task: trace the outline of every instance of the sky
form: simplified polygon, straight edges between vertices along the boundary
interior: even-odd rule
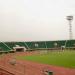
[[[69,25],[68,23],[70,23],[66,20],[66,16],[73,15],[71,16],[75,17],[75,1],[73,0],[0,0],[0,41],[43,41],[60,40],[65,40],[69,39]],[[75,18],[73,18],[72,25],[73,40],[74,38],[75,40]]]

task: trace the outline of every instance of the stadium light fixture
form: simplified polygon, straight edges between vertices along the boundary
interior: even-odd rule
[[[73,18],[73,16],[67,16],[67,20],[69,21],[69,38],[71,41],[73,36],[72,33],[72,23],[71,25]]]

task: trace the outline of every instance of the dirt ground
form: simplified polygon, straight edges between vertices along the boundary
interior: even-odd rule
[[[62,67],[55,66],[43,64],[38,63],[24,60],[16,60],[15,55],[19,55],[20,56],[25,55],[26,56],[27,55],[38,54],[38,52],[21,52],[19,53],[15,53],[5,54],[1,57],[0,62],[0,67],[3,68],[3,69],[8,71],[9,72],[13,73],[15,75],[47,75],[45,71],[53,72],[53,75],[75,75],[75,69],[66,68]],[[10,64],[10,60],[11,62],[14,58],[16,62],[16,64],[14,65]],[[10,75],[12,74],[7,74]],[[3,75],[2,73],[1,75]]]

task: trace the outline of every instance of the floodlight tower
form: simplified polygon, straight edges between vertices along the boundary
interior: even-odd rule
[[[69,21],[69,39],[72,40],[72,23],[71,25],[73,18],[73,16],[67,16],[67,20]]]

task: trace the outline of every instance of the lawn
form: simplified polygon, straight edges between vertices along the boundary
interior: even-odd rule
[[[58,52],[54,51],[56,52],[49,52],[45,54],[34,55],[26,56],[16,56],[17,59],[23,60],[27,60],[35,62],[37,62],[45,64],[53,65],[66,67],[71,68],[75,68],[75,51],[68,51],[60,52],[56,51]]]

